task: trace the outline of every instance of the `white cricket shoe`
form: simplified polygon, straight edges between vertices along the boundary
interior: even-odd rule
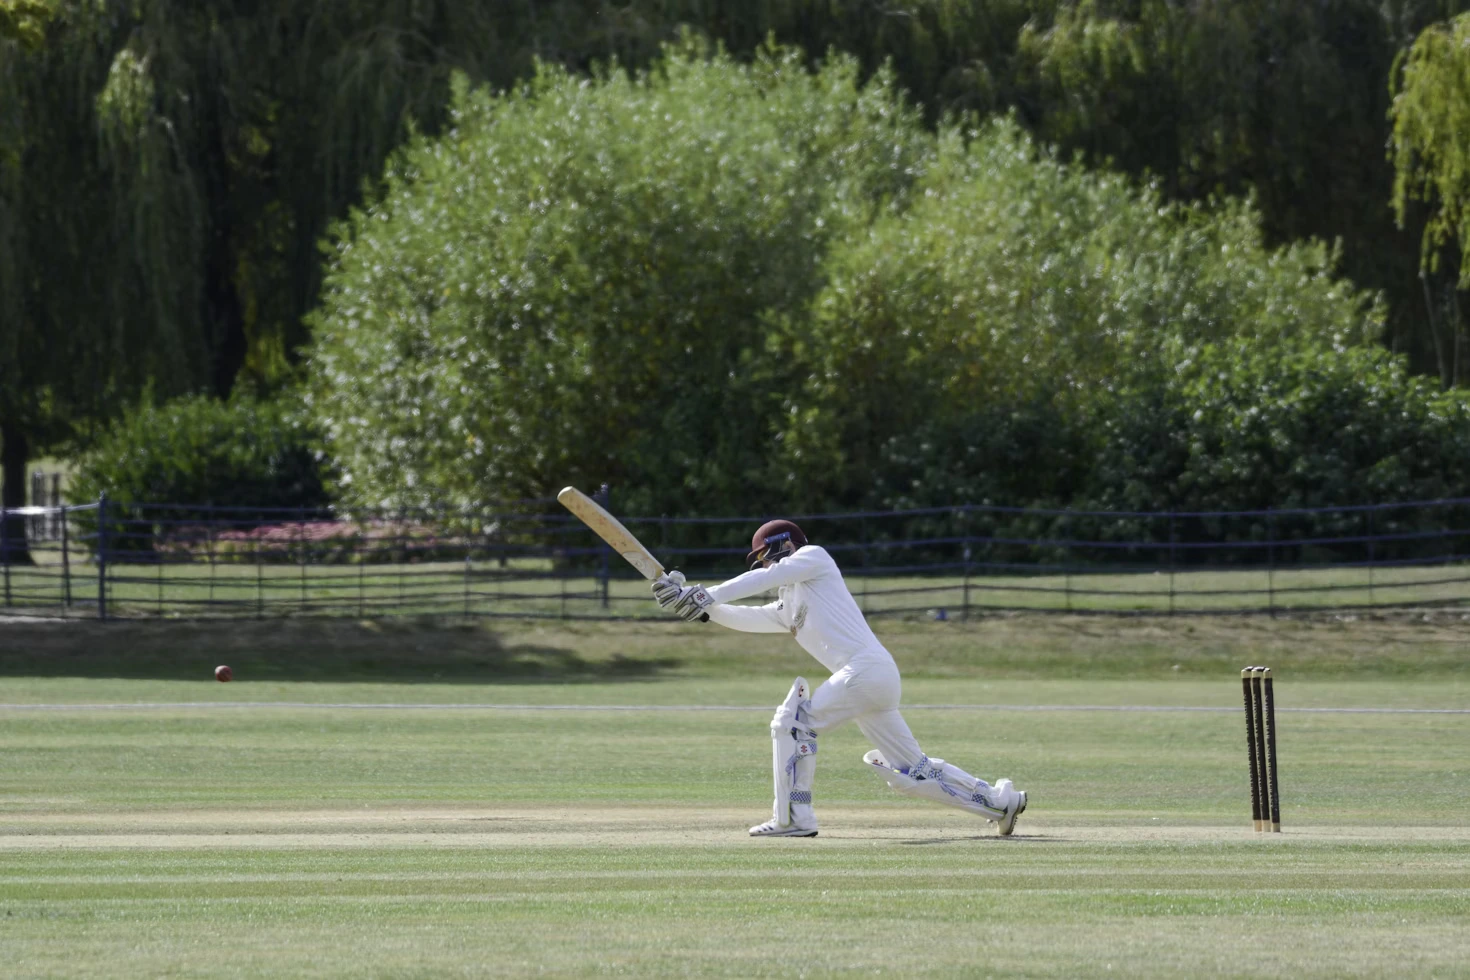
[[[1000,836],[1010,836],[1013,832],[1017,819],[1025,811],[1027,803],[1027,794],[1014,788],[1012,781],[1008,779],[1001,779],[994,786],[998,798],[1005,801],[1006,805],[1004,815],[997,822]]]
[[[819,834],[816,826],[802,826],[794,823],[785,825],[779,824],[774,819],[750,828],[749,833],[751,837],[815,837]]]

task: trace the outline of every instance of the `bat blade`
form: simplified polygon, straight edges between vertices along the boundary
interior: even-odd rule
[[[647,579],[652,580],[665,573],[663,567],[626,527],[595,501],[574,487],[569,486],[560,491],[557,497],[558,501],[625,559]]]

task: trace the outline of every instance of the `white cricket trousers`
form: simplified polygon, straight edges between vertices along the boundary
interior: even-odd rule
[[[812,730],[820,734],[853,720],[868,741],[881,752],[891,767],[916,766],[925,755],[898,709],[901,698],[901,679],[896,666],[889,657],[865,657],[859,655],[835,673],[812,693],[810,711],[804,713]]]

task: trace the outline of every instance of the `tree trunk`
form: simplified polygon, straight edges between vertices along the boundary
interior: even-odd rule
[[[249,348],[244,312],[237,274],[239,257],[235,233],[236,221],[232,194],[229,140],[223,129],[226,124],[220,116],[207,123],[207,132],[201,135],[205,200],[211,203],[203,263],[203,313],[206,328],[213,343],[211,377],[214,394],[221,399],[228,398],[247,359]]]
[[[24,432],[14,422],[0,422],[0,478],[3,482],[3,490],[0,494],[0,507],[7,509],[24,507],[26,503],[26,468],[29,457],[29,444]],[[32,564],[27,541],[26,519],[20,515],[7,515],[2,518],[4,526],[0,551],[0,564]]]
[[[213,391],[220,399],[228,398],[248,355],[248,341],[240,299],[231,271],[233,248],[227,230],[215,229],[206,263],[206,278],[204,290],[206,313],[216,339],[212,368]]]
[[[1450,378],[1445,359],[1445,352],[1441,344],[1440,337],[1436,322],[1435,308],[1427,274],[1421,269],[1419,276],[1423,289],[1427,317],[1441,385],[1441,389],[1449,388]]]

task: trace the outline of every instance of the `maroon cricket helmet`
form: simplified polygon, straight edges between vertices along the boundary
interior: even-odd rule
[[[777,519],[766,522],[755,533],[752,538],[751,551],[747,556],[747,568],[754,569],[769,549],[778,548],[787,540],[791,541],[795,549],[808,545],[808,540],[800,528],[789,520]]]

